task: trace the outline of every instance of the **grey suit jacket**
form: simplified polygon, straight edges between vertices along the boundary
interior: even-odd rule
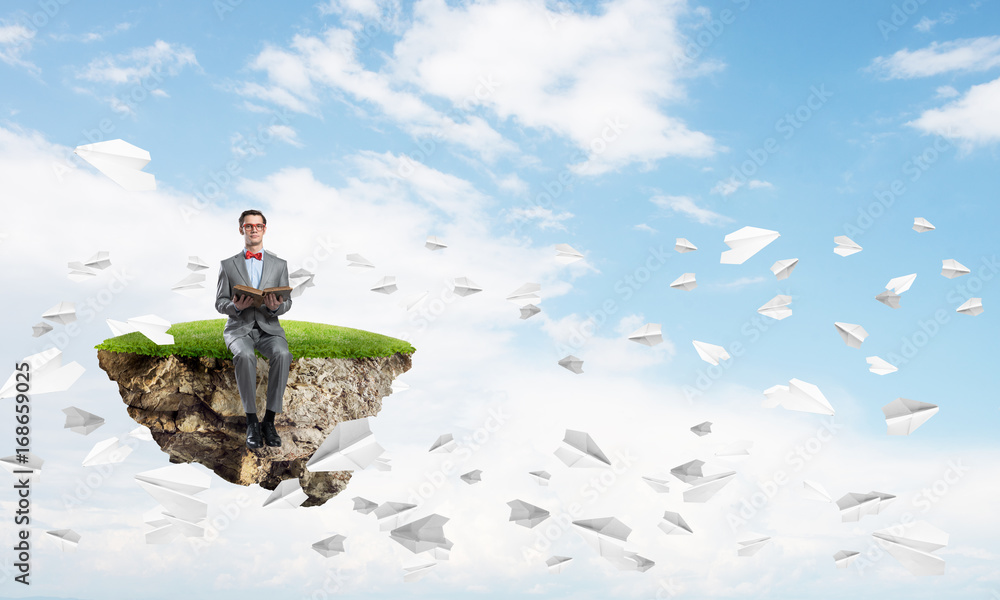
[[[278,308],[273,314],[265,305],[238,310],[232,300],[233,294],[232,285],[252,286],[247,272],[244,254],[239,253],[221,261],[217,290],[216,310],[229,317],[223,333],[227,348],[236,339],[249,334],[255,321],[264,332],[284,337],[285,333],[279,322],[277,317],[290,309],[292,302],[290,296],[286,297]],[[259,289],[289,285],[288,267],[286,261],[277,257],[274,253],[264,249],[264,253],[261,278]]]

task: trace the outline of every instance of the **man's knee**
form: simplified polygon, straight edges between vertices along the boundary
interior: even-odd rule
[[[233,355],[233,363],[241,363],[249,361],[256,363],[255,353],[253,348],[242,345],[234,345],[232,349]]]

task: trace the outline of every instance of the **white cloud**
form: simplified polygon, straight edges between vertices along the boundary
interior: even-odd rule
[[[550,209],[539,206],[532,206],[527,208],[521,207],[514,207],[506,212],[506,218],[507,222],[534,222],[542,230],[550,229],[565,230],[564,221],[573,218],[574,214],[567,212],[556,213]]]
[[[935,90],[937,98],[951,98],[959,95],[959,93],[954,87],[947,85],[943,86],[940,86]]]
[[[442,140],[473,150],[485,160],[492,161],[501,155],[516,152],[516,146],[504,138],[479,116],[465,114],[460,108],[444,115],[415,94],[398,89],[397,83],[384,73],[367,69],[357,60],[356,33],[346,29],[330,28],[320,36],[295,35],[288,50],[272,46],[266,47],[251,63],[252,69],[265,73],[267,84],[248,82],[240,86],[238,93],[284,106],[296,112],[318,114],[321,100],[318,88],[346,94],[362,106],[370,105],[419,140],[412,153],[428,155],[435,147],[435,140]]]
[[[301,148],[304,145],[299,140],[295,129],[287,125],[276,125],[269,126],[268,132],[279,140],[295,147]]]
[[[732,219],[703,207],[698,206],[694,199],[687,196],[656,195],[649,200],[656,205],[677,214],[682,214],[702,224],[715,225],[721,225],[732,221]]]
[[[992,143],[1000,140],[1000,112],[996,111],[1000,103],[1000,78],[990,82],[973,86],[960,98],[940,108],[925,111],[916,119],[906,124],[922,131],[964,141],[972,146]]]
[[[724,196],[728,196],[734,193],[744,186],[746,182],[734,176],[723,180],[719,180],[716,184],[710,191],[710,193],[720,194]]]
[[[502,177],[496,178],[496,182],[499,188],[517,195],[523,195],[527,193],[529,189],[529,185],[515,173],[510,174]]]
[[[914,29],[918,31],[926,33],[930,31],[937,22],[937,21],[924,16],[914,25]]]
[[[37,66],[21,57],[30,50],[36,32],[21,25],[15,24],[8,24],[0,19],[0,61],[12,66],[25,68],[30,73],[37,76],[40,70]]]
[[[947,42],[934,42],[925,48],[913,51],[906,49],[900,50],[889,57],[877,57],[867,69],[878,73],[884,80],[925,77],[953,71],[967,72],[984,71],[1000,65],[1000,36],[963,39]]]
[[[684,99],[681,77],[682,38],[675,20],[686,4],[680,1],[626,0],[601,4],[596,13],[554,12],[541,0],[519,0],[450,5],[440,0],[427,0],[414,5],[413,23],[394,48],[395,73],[429,93],[457,104],[468,101],[491,109],[499,118],[512,121],[519,126],[551,131],[570,140],[582,152],[583,159],[572,166],[577,173],[598,174],[637,162],[649,165],[660,159],[673,156],[710,157],[717,149],[715,140],[664,111],[664,104]]]
[[[749,180],[748,185],[749,189],[773,189],[774,185],[770,182],[761,180]]]
[[[105,56],[92,60],[77,77],[88,81],[117,84],[126,84],[137,83],[147,78],[156,79],[165,75],[176,75],[187,66],[197,66],[198,64],[193,50],[183,45],[175,45],[158,39],[154,44],[146,47],[135,48],[128,52],[112,56]]]
[[[742,277],[730,282],[715,284],[711,286],[721,289],[732,291],[738,290],[748,286],[757,284],[768,280],[762,276],[758,276],[756,277]]]
[[[648,225],[644,223],[639,224],[635,225],[634,224],[633,229],[638,231],[642,231],[650,233],[657,233],[657,230]]]

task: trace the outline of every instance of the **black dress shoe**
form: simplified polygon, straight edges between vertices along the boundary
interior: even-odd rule
[[[269,421],[263,421],[260,425],[260,429],[265,443],[269,446],[274,447],[280,447],[282,443],[281,439],[276,430],[274,423]]]
[[[263,446],[261,431],[261,426],[259,422],[248,422],[247,427],[247,432],[246,443],[248,448],[253,449],[259,448]]]

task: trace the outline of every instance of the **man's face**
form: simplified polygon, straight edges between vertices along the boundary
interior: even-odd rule
[[[261,244],[263,236],[265,232],[265,227],[262,216],[258,215],[248,215],[244,218],[243,225],[239,228],[244,237],[245,246],[256,246]]]

